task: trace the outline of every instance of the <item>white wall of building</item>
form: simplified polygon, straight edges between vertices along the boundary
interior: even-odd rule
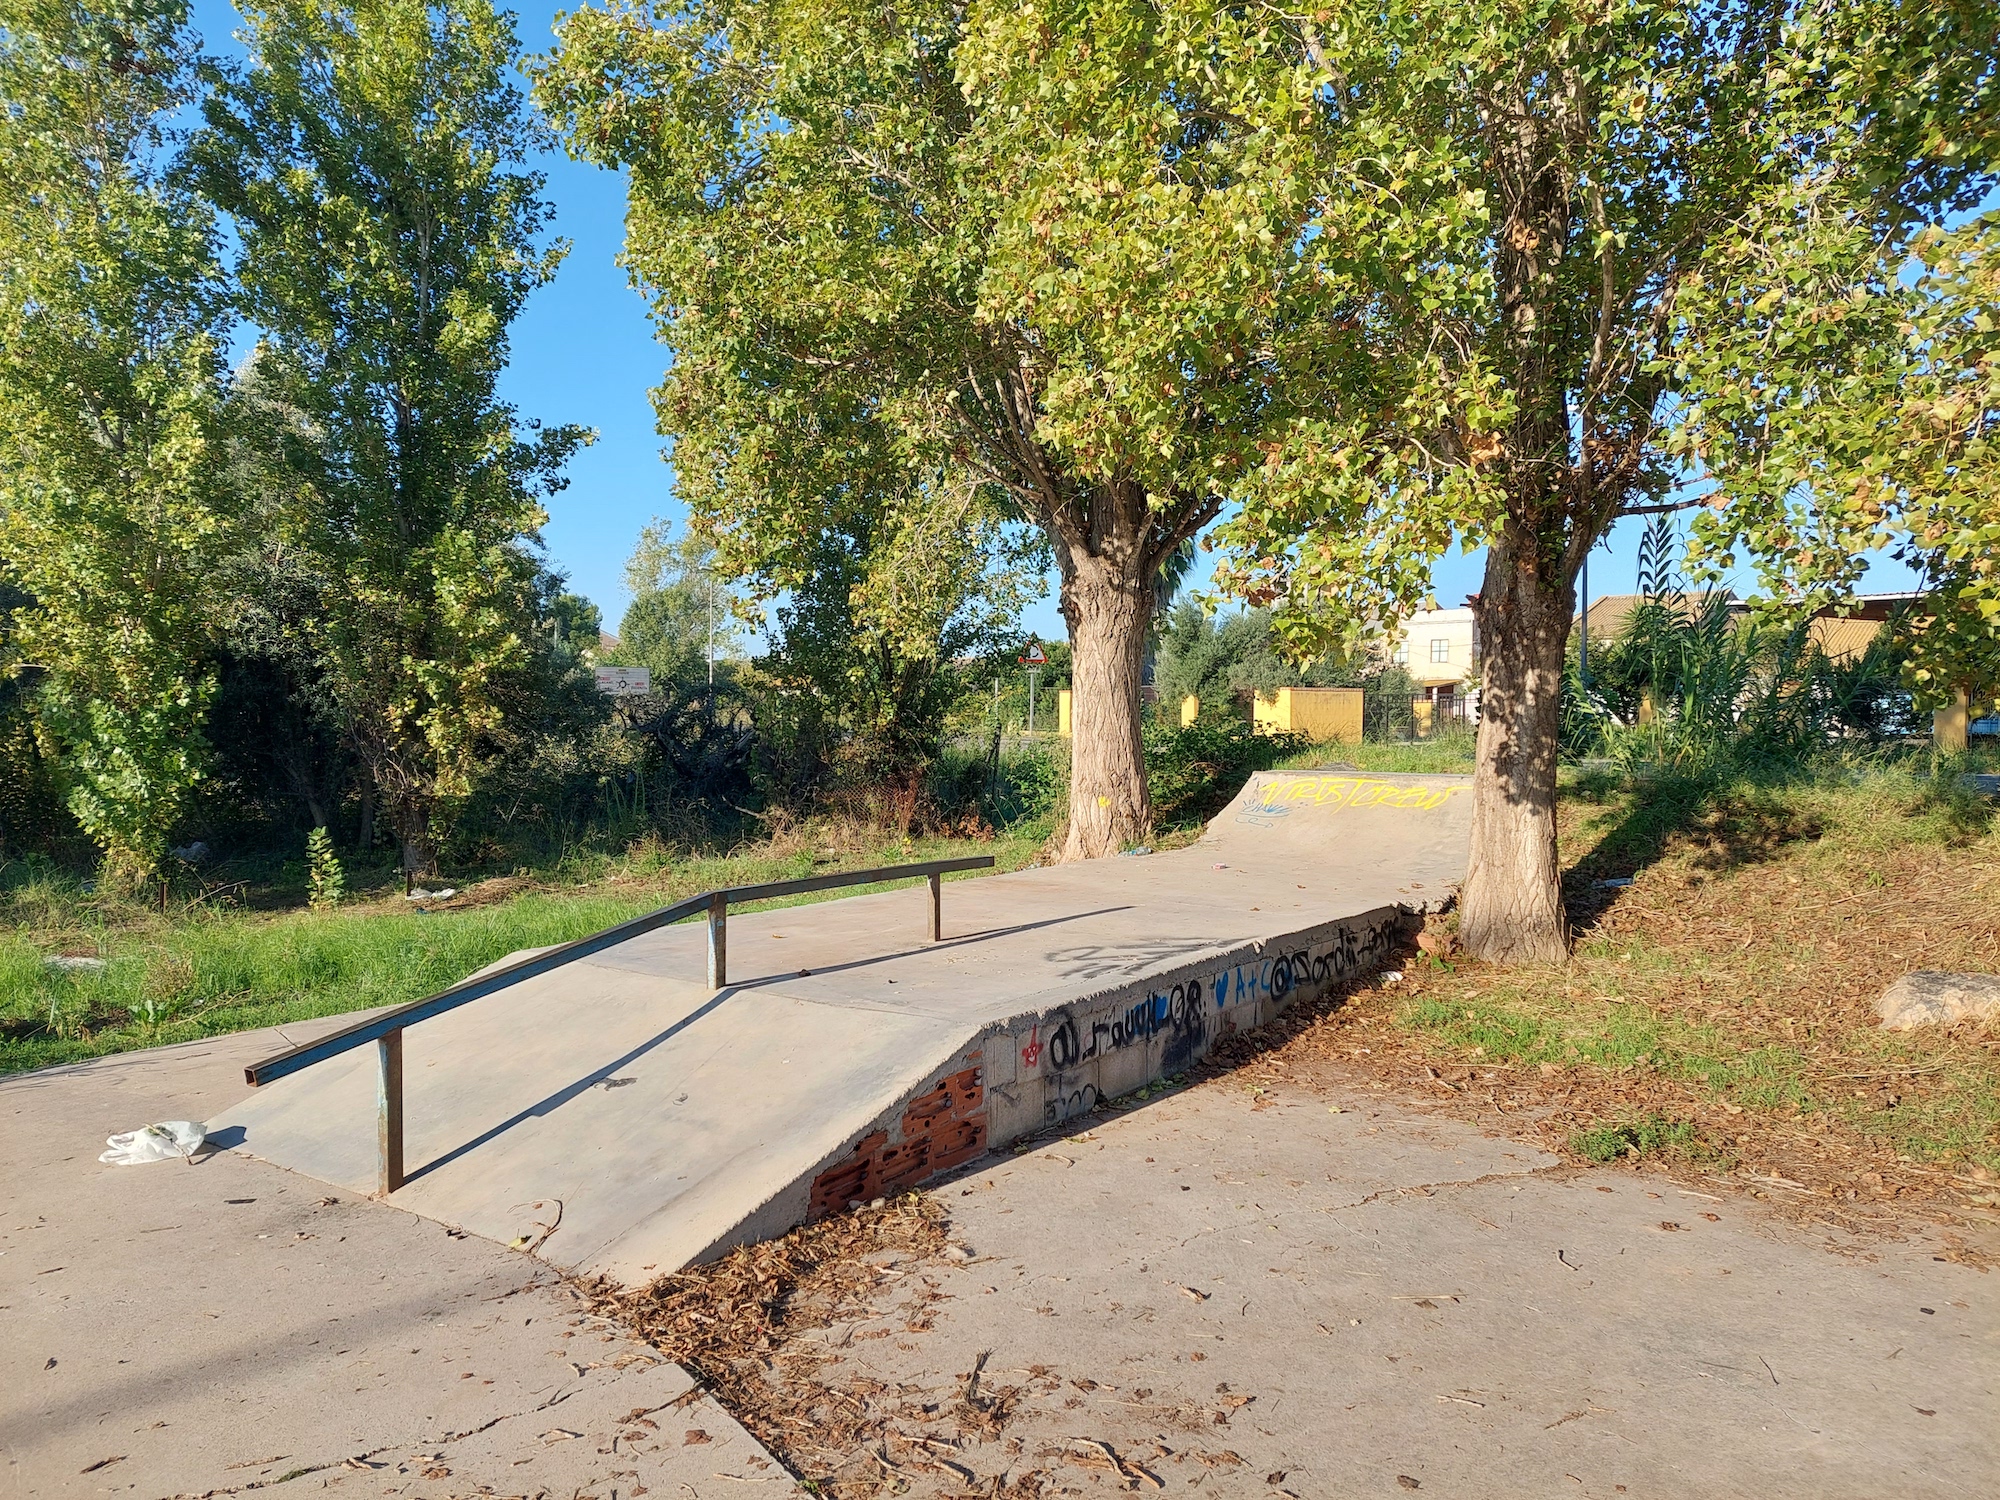
[[[1404,667],[1416,683],[1427,688],[1448,685],[1459,690],[1477,677],[1478,642],[1473,610],[1467,607],[1418,611],[1404,624],[1391,653],[1396,664]]]

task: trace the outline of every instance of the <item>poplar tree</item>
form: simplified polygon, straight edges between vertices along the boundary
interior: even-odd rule
[[[183,5],[163,0],[0,0],[0,568],[24,594],[14,610],[13,669],[33,679],[38,727],[53,751],[71,814],[105,852],[107,876],[124,885],[153,872],[207,760],[202,725],[214,681],[206,665],[213,632],[210,574],[225,524],[217,455],[222,313],[211,213],[180,181],[170,117],[193,96],[196,54]]]
[[[1010,517],[1039,531],[1054,554],[1075,666],[1067,858],[1101,857],[1144,837],[1151,817],[1140,737],[1140,677],[1157,573],[1179,546],[1220,512],[1218,478],[1253,445],[1267,374],[1252,349],[1182,343],[1144,427],[1129,423],[1113,398],[1122,311],[1087,318],[1044,290],[1009,236],[1030,232],[1021,211],[1022,163],[980,119],[959,74],[962,8],[936,0],[892,8],[834,0],[701,0],[670,12],[617,0],[568,15],[536,91],[574,155],[630,171],[626,263],[651,302],[674,363],[655,400],[684,500],[729,569],[784,579],[832,536],[879,538],[867,599],[891,638],[897,597],[918,617],[935,613],[936,593],[909,574],[949,531],[1004,539]]]
[[[994,292],[995,315],[1059,298],[1071,316],[1116,319],[1122,338],[1090,385],[1063,389],[1049,426],[1153,432],[1191,322],[1207,320],[1215,347],[1270,351],[1260,462],[1221,465],[1232,500],[1223,583],[1260,604],[1304,656],[1375,631],[1424,597],[1435,559],[1454,544],[1488,551],[1476,608],[1483,661],[1471,852],[1459,927],[1471,954],[1497,960],[1559,960],[1567,946],[1554,827],[1561,684],[1579,567],[1620,517],[1709,505],[1711,547],[1745,536],[1777,577],[1820,580],[1840,570],[1803,538],[1845,533],[1879,496],[1853,483],[1857,442],[1893,454],[1895,379],[1843,387],[1834,366],[1809,367],[1799,329],[1834,326],[1844,314],[1821,294],[1832,239],[1809,232],[1828,220],[1858,227],[1892,275],[1924,226],[1967,211],[1991,188],[1997,34],[1989,5],[1883,0],[1822,7],[1783,0],[1401,0],[1247,8],[1197,0],[976,0],[959,69],[1021,174],[1004,227],[1025,270]],[[1702,419],[1859,399],[1820,444],[1776,445],[1769,429],[1706,437]],[[1982,532],[1933,517],[1927,533],[1968,547]],[[1961,436],[1980,430],[1963,391],[1947,399]],[[1934,477],[1957,472],[1945,446],[1932,443]]]
[[[256,370],[269,407],[285,415],[265,428],[290,488],[274,521],[324,586],[294,621],[294,654],[311,663],[339,729],[366,768],[411,870],[426,870],[502,729],[503,680],[533,652],[540,497],[561,487],[566,460],[590,435],[579,428],[526,429],[496,393],[511,324],[529,295],[553,276],[567,245],[539,241],[550,217],[541,175],[525,168],[537,131],[510,76],[518,52],[511,20],[483,0],[370,0],[340,8],[309,0],[272,0],[243,9],[248,65],[227,74],[210,102],[198,156],[202,186],[236,224],[241,310],[263,333]]]

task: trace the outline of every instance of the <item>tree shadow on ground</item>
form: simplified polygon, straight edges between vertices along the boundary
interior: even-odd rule
[[[1607,809],[1583,824],[1584,835],[1597,831],[1598,837],[1569,861],[1562,878],[1565,907],[1573,933],[1590,932],[1636,876],[1674,852],[1687,852],[1691,868],[1714,876],[1779,858],[1789,846],[1820,837],[1826,831],[1823,818],[1786,796],[1793,784],[1785,778],[1762,783],[1741,775],[1715,771],[1690,773],[1663,767],[1630,774],[1621,768],[1589,768],[1569,788],[1571,796]]]

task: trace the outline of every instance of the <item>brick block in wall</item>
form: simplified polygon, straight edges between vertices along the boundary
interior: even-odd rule
[[[987,1123],[981,1068],[973,1065],[950,1075],[910,1102],[903,1115],[896,1141],[881,1131],[864,1137],[847,1157],[824,1170],[813,1182],[809,1199],[809,1215],[816,1219],[844,1210],[850,1205],[914,1188],[932,1176],[976,1158],[986,1150]]]

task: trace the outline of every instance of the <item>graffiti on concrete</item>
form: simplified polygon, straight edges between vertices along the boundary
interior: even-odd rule
[[[1111,945],[1088,945],[1051,951],[1048,960],[1061,967],[1062,977],[1072,979],[1099,979],[1162,966],[1176,959],[1188,957],[1212,945],[1200,939],[1157,939]]]
[[[813,1182],[809,1200],[809,1217],[817,1219],[855,1204],[907,1190],[929,1178],[980,1156],[986,1149],[988,1125],[981,1068],[970,1067],[949,1075],[908,1104],[892,1142],[890,1132],[878,1130],[862,1138],[848,1156],[825,1169]]]
[[[1263,785],[1257,799],[1237,819],[1262,825],[1270,819],[1287,815],[1295,805],[1305,804],[1325,809],[1384,807],[1428,812],[1471,790],[1469,784],[1423,783],[1412,785],[1361,776],[1344,774],[1274,778]]]
[[[1282,1001],[1295,987],[1333,983],[1352,974],[1370,971],[1388,957],[1398,941],[1399,923],[1392,917],[1358,932],[1347,925],[1339,929],[1334,938],[1314,951],[1302,950],[1246,964],[1240,964],[1221,971],[1210,986],[1218,1009],[1266,997]]]
[[[1061,1073],[1102,1054],[1147,1041],[1165,1033],[1170,1039],[1166,1053],[1176,1067],[1195,1057],[1207,1031],[1202,981],[1197,978],[1148,995],[1145,999],[1083,1026],[1067,1011],[1057,1013],[1045,1041],[1037,1023],[1021,1051],[1022,1064],[1032,1071],[1046,1054],[1051,1072]]]
[[[1096,1109],[1101,1100],[1099,1092],[1094,1084],[1087,1083],[1065,1094],[1059,1089],[1049,1098],[1044,1107],[1044,1124],[1061,1125],[1072,1119],[1087,1115]]]
[[[1145,1074],[1155,1078],[1183,1070],[1206,1052],[1213,1026],[1239,1024],[1222,1014],[1263,1003],[1282,1004],[1296,991],[1322,989],[1345,978],[1374,969],[1390,956],[1399,940],[1400,918],[1393,915],[1362,925],[1342,925],[1330,937],[1309,947],[1230,964],[1152,992],[1140,1001],[1081,1018],[1072,1010],[1059,1011],[1034,1024],[1018,1050],[1024,1072],[1043,1074],[1045,1125],[1058,1125],[1094,1109],[1101,1101],[1097,1076],[1088,1065],[1128,1048],[1163,1041],[1156,1059],[1149,1055]]]

